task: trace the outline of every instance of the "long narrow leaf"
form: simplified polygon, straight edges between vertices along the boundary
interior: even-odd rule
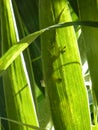
[[[4,117],[0,117],[1,120],[4,120],[14,123],[14,124],[24,126],[30,128],[34,130],[46,130],[46,129],[35,126],[23,123],[10,119]]]
[[[4,71],[6,67],[7,69],[3,75],[3,85],[4,91],[5,101],[7,116],[9,118],[15,120],[19,122],[24,122],[24,123],[36,126],[40,125],[38,123],[35,107],[32,94],[31,91],[31,87],[29,81],[28,74],[25,66],[25,62],[23,62],[23,57],[18,56],[20,52],[22,52],[23,49],[27,47],[28,44],[24,43],[23,45],[21,44],[19,44],[19,48],[17,48],[17,44],[18,46],[17,39],[18,35],[16,34],[18,33],[16,29],[15,19],[11,2],[10,0],[2,0],[0,1],[1,9],[1,26],[2,40],[1,45],[2,43],[2,48],[3,56],[0,61],[1,67],[2,67],[1,72],[3,69]],[[28,128],[13,124],[10,122],[8,122],[10,130],[30,130],[30,128]],[[20,51],[17,54],[17,49]],[[10,63],[14,60],[15,60],[12,64]],[[7,64],[5,63],[7,60]],[[16,53],[13,52],[15,52],[16,50]],[[8,65],[11,64],[10,66]],[[10,51],[9,49],[10,47]]]
[[[93,94],[95,105],[97,104],[98,106],[98,29],[96,28],[94,28],[82,27],[82,31],[84,39],[86,51],[88,63],[91,77],[92,82],[92,86]],[[86,0],[86,1],[84,0],[80,1],[82,0],[78,0],[79,9],[80,15],[80,20],[90,20],[94,21],[92,20],[98,21],[98,6],[97,6],[98,4],[96,0]],[[94,114],[94,120],[96,117],[96,120],[93,122],[97,123],[98,122],[97,120],[97,115],[98,111],[96,106],[96,111],[95,113],[97,114]],[[98,25],[97,23],[96,25]]]
[[[55,129],[58,130],[83,130],[85,129],[90,130],[90,117],[88,105],[88,101],[86,89],[84,83],[81,67],[80,57],[79,56],[78,49],[75,32],[73,27],[69,27],[67,28],[61,28],[47,32],[41,36],[42,59],[45,84],[46,84],[46,88],[49,98],[50,106],[54,124]],[[67,1],[65,0],[51,0],[53,1],[47,0],[40,0],[40,8],[39,13],[40,13],[39,17],[40,23],[40,27],[43,28],[47,26],[51,25],[55,23],[67,21],[72,21],[69,10]],[[65,24],[70,25],[73,23],[69,22]],[[74,21],[73,24],[77,24]],[[49,29],[53,27],[55,26],[48,28]]]
[[[36,38],[46,31],[53,29],[59,28],[63,28],[65,27],[79,25],[93,27],[97,27],[98,29],[98,22],[90,21],[78,21],[76,22],[67,22],[56,24],[41,30],[28,35],[29,36],[27,36],[20,40],[19,44],[17,44],[11,47],[8,51],[8,52],[5,53],[2,57],[1,59],[0,57],[0,73],[8,68],[9,65],[14,61],[16,57],[30,45]],[[6,63],[5,61],[6,58]],[[10,58],[7,58],[8,57]]]

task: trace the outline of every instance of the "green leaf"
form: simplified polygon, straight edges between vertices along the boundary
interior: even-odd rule
[[[8,68],[9,65],[15,60],[18,55],[28,47],[31,42],[32,44],[32,41],[36,39],[39,35],[43,33],[45,30],[43,30],[45,29],[41,30],[32,34],[31,34],[24,38],[18,43],[17,44],[12,46],[2,57],[1,59],[0,57],[0,73]]]
[[[73,25],[72,24],[76,25],[77,24],[88,25],[87,22],[68,22],[66,21],[72,21],[67,1],[65,0],[51,0],[53,1],[45,0],[40,0],[40,8],[39,12],[40,12],[39,16],[40,24],[40,28],[43,28],[50,25],[57,23],[63,22],[67,22],[67,23],[65,23],[54,25],[46,29],[50,29],[59,28],[59,29],[47,31],[44,35],[41,35],[41,42],[43,70],[44,78],[49,99],[52,116],[53,121],[55,129],[58,130],[82,130],[86,129],[89,130],[91,129],[90,122],[90,115],[89,111],[87,94],[84,83],[81,66],[77,43],[75,32],[73,27],[67,27]],[[66,26],[66,28],[61,28],[65,26]]]
[[[8,68],[9,65],[15,60],[17,56],[29,46],[36,38],[46,31],[47,31],[58,28],[62,28],[72,26],[79,25],[93,27],[98,27],[98,22],[90,21],[79,21],[75,22],[65,22],[53,25],[41,30],[28,35],[29,36],[27,36],[20,40],[20,42],[10,48],[2,57],[1,59],[0,57],[0,73]]]
[[[85,48],[87,57],[88,64],[90,72],[91,79],[92,83],[92,87],[94,100],[94,104],[96,107],[96,112],[95,111],[94,121],[95,125],[98,121],[97,120],[97,113],[96,113],[97,111],[98,112],[97,108],[98,102],[98,77],[97,79],[98,75],[98,29],[96,28],[94,28],[82,27],[82,31],[85,44]],[[82,21],[86,20],[89,21],[89,20],[91,21],[98,21],[98,4],[96,0],[78,0],[77,3],[78,1],[79,8],[80,20]],[[96,22],[96,25],[98,25],[98,23]]]
[[[15,120],[19,122],[23,122],[27,124],[29,123],[30,125],[39,126],[34,102],[28,75],[24,60],[22,56],[18,56],[28,45],[25,41],[24,44],[18,44],[17,41],[17,33],[19,32],[16,32],[17,27],[15,25],[15,18],[12,10],[13,10],[10,0],[2,0],[0,1],[1,9],[0,7],[1,15],[1,35],[2,33],[1,42],[3,55],[1,59],[0,60],[0,71],[4,71],[6,69],[5,74],[4,72],[2,76],[3,80],[3,84],[5,103],[6,112],[7,114],[7,118],[9,118]],[[9,128],[11,130],[30,130],[30,128],[25,128],[25,127],[13,124],[10,122],[8,122]],[[11,62],[14,61],[13,63]],[[17,47],[18,45],[18,49]],[[28,106],[27,104],[28,102]]]
[[[1,120],[5,120],[9,122],[14,123],[14,124],[24,126],[30,128],[34,130],[46,130],[46,129],[35,126],[23,123],[10,119],[4,117],[0,117]]]

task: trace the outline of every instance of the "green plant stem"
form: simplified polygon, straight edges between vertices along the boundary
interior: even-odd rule
[[[87,94],[83,79],[82,74],[80,59],[78,51],[77,43],[75,33],[73,27],[68,27],[68,28],[52,30],[42,34],[41,39],[42,55],[43,69],[44,77],[49,98],[50,104],[54,125],[56,130],[90,130],[90,118],[88,105],[88,101]],[[40,7],[39,14],[40,12],[39,18],[40,24],[40,28],[43,28],[60,22],[64,22],[71,21],[71,18],[68,6],[66,0],[51,0],[53,1],[47,0],[40,0]]]

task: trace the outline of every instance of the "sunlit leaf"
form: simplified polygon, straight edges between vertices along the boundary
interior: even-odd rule
[[[8,52],[5,53],[0,60],[0,73],[5,70],[6,70],[7,67],[14,61],[16,57],[30,45],[37,37],[46,31],[53,29],[65,27],[77,25],[79,25],[93,27],[98,27],[98,22],[88,21],[78,21],[76,22],[67,22],[56,24],[41,30],[33,33],[27,36],[22,39],[21,39],[19,43],[11,47],[8,51]]]
[[[46,129],[35,126],[23,123],[10,119],[4,117],[0,117],[1,120],[5,120],[9,122],[14,123],[14,124],[24,126],[30,128],[34,130],[46,130]]]

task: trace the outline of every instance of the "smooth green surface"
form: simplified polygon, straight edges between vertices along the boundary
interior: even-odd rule
[[[94,28],[82,27],[82,31],[84,38],[86,50],[87,58],[90,72],[92,84],[93,95],[95,100],[94,101],[95,104],[93,105],[96,105],[96,101],[98,105],[98,77],[97,79],[98,75],[98,29],[96,28]],[[82,0],[78,0],[79,9],[80,15],[79,13],[80,17],[80,20],[91,20],[98,21],[98,17],[97,2],[96,0],[85,0],[87,1]],[[96,107],[94,119],[95,125],[97,122],[97,118],[96,114],[98,113],[97,106]]]
[[[81,70],[80,60],[77,52],[78,48],[77,48],[75,36],[73,28],[68,29],[70,28],[68,26],[78,25],[91,26],[98,27],[98,22],[87,21],[81,22],[82,21],[76,22],[71,22],[63,21],[65,17],[64,14],[66,12],[65,7],[59,12],[60,11],[59,4],[56,4],[51,10],[53,18],[53,23],[50,19],[50,24],[45,25],[46,28],[42,30],[36,32],[29,35],[18,42],[17,42],[13,25],[13,20],[10,13],[8,13],[10,9],[8,7],[8,2],[6,9],[7,8],[8,12],[4,13],[2,10],[2,28],[3,32],[2,34],[3,48],[3,52],[4,54],[0,60],[0,72],[6,70],[3,76],[5,77],[4,83],[6,87],[6,91],[8,95],[6,95],[10,104],[9,106],[16,100],[17,100],[15,104],[11,107],[17,109],[21,108],[23,109],[24,108],[28,109],[27,106],[25,107],[25,103],[23,104],[23,108],[21,106],[21,102],[25,101],[27,104],[28,100],[28,97],[31,101],[32,99],[31,89],[27,88],[28,89],[24,92],[23,92],[26,88],[28,86],[21,61],[21,58],[16,59],[17,56],[30,45],[32,41],[33,41],[40,35],[44,32],[49,30],[53,30],[43,34],[46,37],[52,33],[52,41],[53,45],[50,45],[46,51],[45,55],[46,54],[48,53],[49,67],[50,68],[51,67],[53,72],[52,78],[53,79],[49,79],[49,83],[52,80],[53,80],[50,85],[55,87],[58,86],[57,89],[53,89],[53,95],[55,94],[55,90],[57,90],[58,98],[55,96],[56,99],[61,98],[59,107],[61,110],[63,115],[61,118],[62,123],[63,123],[63,119],[65,120],[65,116],[64,119],[63,117],[66,112],[64,111],[62,106],[66,107],[69,104],[72,106],[68,109],[64,109],[69,112],[70,112],[69,114],[71,114],[71,110],[72,109],[76,111],[74,121],[72,122],[72,126],[77,121],[81,126],[82,119],[79,123],[76,119],[78,115],[78,114],[81,115],[77,111],[77,106],[80,105],[78,101],[74,102],[80,95],[81,99],[83,97],[87,97],[81,95],[84,93],[85,96],[85,90],[84,87],[83,87],[77,91],[78,90],[74,87],[77,85],[77,86],[81,86],[81,82],[83,85],[83,79],[79,80],[78,85],[77,83],[77,79],[75,82],[74,77],[82,77]],[[67,93],[72,93],[66,96],[70,97],[69,98],[69,103],[68,103],[65,95],[63,91],[64,89],[66,94]],[[73,89],[69,88],[65,90],[66,89],[61,86],[74,86]],[[10,106],[8,110],[8,111],[12,112],[12,117],[14,116],[13,113],[15,113],[13,109],[9,110]],[[16,112],[15,121],[16,120],[18,119],[19,113]],[[72,119],[67,120],[67,116],[66,118],[66,125],[68,124],[67,123],[71,122]],[[68,27],[66,28],[54,30],[53,29],[59,28],[62,27]],[[27,90],[31,95],[27,97]],[[24,113],[30,113],[30,111],[28,111],[24,110]],[[82,115],[78,118],[82,118],[85,112],[83,110],[83,115]],[[12,90],[7,87],[11,86],[12,84]],[[45,43],[46,49],[47,47],[47,40]],[[48,69],[50,75],[51,73],[51,69]],[[74,73],[73,71],[77,70],[78,68],[78,72]],[[58,113],[57,117],[62,115],[58,112]],[[77,124],[76,124],[74,129],[77,129]],[[54,101],[52,105],[53,105],[54,108],[55,101]],[[86,107],[86,105],[87,101],[86,104],[83,99],[83,101]],[[81,91],[84,92],[82,93],[77,93]],[[28,124],[31,121],[27,120]],[[8,22],[9,17],[10,18],[10,22]],[[75,90],[74,96],[73,94],[74,89]],[[71,101],[75,103],[72,105]],[[62,125],[61,128],[66,127]],[[57,25],[49,26],[53,24]],[[62,77],[66,77],[66,81],[64,78]],[[64,104],[66,100],[67,104]],[[31,107],[28,108],[32,109],[32,104]],[[21,98],[22,96],[26,98],[24,98]],[[36,111],[35,113],[34,111],[35,115],[36,117]],[[17,128],[19,126],[16,126],[16,130]],[[87,120],[85,119],[84,123]],[[58,24],[59,22],[62,24]],[[16,86],[16,88],[13,87],[14,86]],[[13,94],[15,91],[15,95]],[[11,97],[15,97],[15,99],[13,98]],[[62,101],[63,99],[64,97],[64,101]],[[19,104],[17,103],[19,100]],[[75,104],[77,104],[76,106],[75,108]],[[69,130],[69,127],[65,126],[68,128]],[[47,60],[46,65],[48,62]],[[54,3],[51,4],[54,5]],[[62,6],[63,8],[63,3]],[[55,12],[57,13],[52,13]],[[66,36],[66,41],[65,39]],[[70,36],[70,41],[69,39]],[[71,44],[74,43],[76,44]],[[8,66],[11,65],[10,67]],[[67,72],[67,77],[66,75]],[[70,83],[71,80],[71,85]],[[21,86],[20,88],[18,87]],[[71,125],[70,127],[71,130]]]
[[[92,125],[92,130],[98,130],[98,124],[94,125]]]
[[[36,39],[39,35],[45,31],[46,30],[42,30],[37,32],[36,32],[24,38],[18,43],[14,45],[1,57],[0,62],[0,70],[1,72],[7,69],[10,64],[14,61],[17,56],[19,56],[19,54],[27,48],[32,41]]]
[[[36,101],[36,97],[35,90],[36,86],[35,82],[34,77],[32,66],[31,57],[30,58],[29,48],[27,48],[27,50],[26,48],[24,52],[23,50],[23,56],[25,61],[26,69],[28,70],[28,74],[31,87],[32,93],[34,100],[35,103]],[[14,12],[15,20],[16,18],[17,27],[19,34],[18,32],[19,36],[19,40],[20,39],[26,36],[25,32],[26,28],[25,30],[26,26],[24,27],[23,23],[22,25],[23,22],[20,14],[18,9],[17,4],[15,1],[16,0],[12,1]],[[25,13],[26,11],[23,7],[22,10],[24,9]],[[24,2],[27,3],[27,1]],[[29,5],[25,6],[28,7],[28,6]],[[30,0],[29,3],[31,2]],[[19,0],[18,2],[20,2]]]
[[[2,50],[3,54],[7,51],[7,53],[1,58],[1,71],[3,67],[3,70],[7,69],[3,75],[3,83],[5,100],[7,116],[7,118],[9,118],[16,121],[32,125],[37,126],[38,126],[38,122],[34,104],[30,86],[28,80],[27,81],[27,76],[25,73],[22,60],[20,56],[18,58],[17,55],[26,47],[27,47],[27,45],[25,42],[24,46],[20,44],[19,45],[17,49],[17,41],[15,28],[14,24],[13,17],[12,13],[10,0],[2,0],[0,1],[1,7],[1,22],[2,44]],[[30,130],[30,128],[21,126],[20,125],[16,125],[10,122],[9,123],[9,129],[12,130]],[[15,51],[18,50],[18,53],[14,54]],[[17,59],[12,63],[12,62],[17,56]],[[8,52],[7,50],[10,48],[11,48]],[[8,65],[10,65],[11,63],[11,66]],[[25,45],[26,44],[26,46]]]
[[[98,101],[98,86],[97,88],[98,82],[97,78],[98,76],[98,67],[97,69],[98,63],[98,44],[97,46],[98,40],[98,29],[96,28],[94,28],[82,27],[82,30],[85,42],[86,50],[88,61],[90,72],[93,85],[93,90],[96,96],[96,97]],[[97,5],[96,0],[86,0],[84,3],[82,0],[78,0],[79,6],[80,16],[80,20],[90,20],[94,21],[92,20],[98,21]]]
[[[35,126],[24,123],[19,122],[14,120],[8,119],[9,118],[0,117],[1,120],[5,120],[12,123],[17,125],[21,126],[25,127],[24,126],[28,128],[30,128],[30,130],[32,129],[33,130],[46,130],[46,129]],[[3,130],[3,129],[2,128],[2,130]]]
[[[46,31],[53,30],[57,28],[62,28],[70,26],[79,25],[85,26],[89,26],[89,28],[94,27],[98,27],[98,22],[90,21],[78,21],[76,22],[63,22],[62,24],[62,22],[48,27],[43,29],[39,31],[37,31],[33,33],[28,35],[20,40],[21,41],[16,43],[16,44],[9,48],[9,49],[0,59],[0,73],[8,68],[10,64],[14,61],[17,56],[20,56],[18,55],[22,53],[21,52],[25,50],[37,37]]]
[[[80,59],[78,51],[77,43],[75,34],[74,29],[73,27],[69,27],[67,28],[52,30],[41,35],[42,55],[43,68],[44,76],[45,81],[50,103],[50,106],[52,114],[54,125],[56,130],[89,130],[91,129],[90,124],[90,118],[88,105],[88,101],[87,94],[82,74]],[[47,0],[40,0],[40,4],[39,2],[40,8],[39,13],[40,13],[39,17],[40,21],[40,28],[43,28],[49,26],[53,24],[56,24],[60,22],[66,22],[71,21],[71,18],[69,9],[65,0],[51,0],[53,1]]]

